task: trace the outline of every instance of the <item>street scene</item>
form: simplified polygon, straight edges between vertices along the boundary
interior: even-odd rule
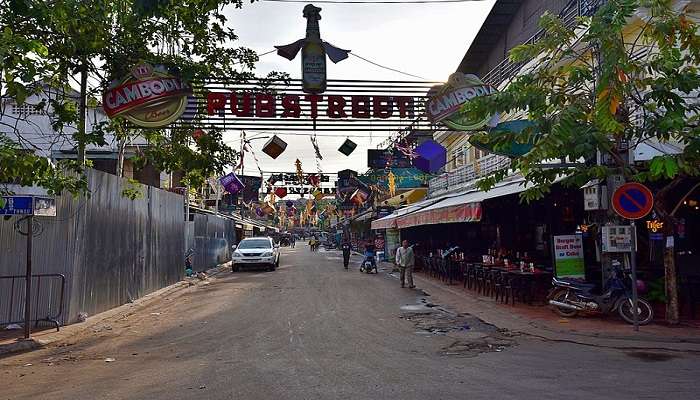
[[[700,363],[700,1],[692,0],[205,0],[0,0],[0,383],[0,400],[29,399],[580,399],[696,399]]]
[[[478,316],[448,305],[459,300],[449,293],[424,289],[422,277],[414,290],[402,289],[389,267],[378,275],[358,273],[361,256],[352,255],[352,267],[345,271],[340,251],[311,252],[307,245],[284,249],[279,267],[274,273],[254,270],[231,274],[229,268],[179,293],[167,294],[147,305],[130,307],[79,331],[72,332],[50,347],[0,360],[4,385],[2,398],[15,399],[55,398],[76,399],[115,398],[119,399],[342,398],[504,398],[511,399],[560,398],[563,393],[572,398],[608,398],[611,389],[622,399],[657,398],[653,393],[665,392],[677,398],[694,398],[700,344],[686,350],[648,337],[650,341],[614,340],[591,335],[561,334],[550,340],[539,335],[548,335],[546,327],[524,333],[490,324],[481,318],[498,320],[498,314]]]

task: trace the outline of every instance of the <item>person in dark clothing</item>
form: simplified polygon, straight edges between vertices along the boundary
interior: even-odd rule
[[[342,248],[344,267],[346,269],[348,269],[349,262],[351,251],[351,246],[349,241],[344,241],[342,244]]]

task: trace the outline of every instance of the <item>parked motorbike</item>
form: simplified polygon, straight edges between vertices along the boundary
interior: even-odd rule
[[[621,267],[614,267],[610,276],[605,283],[601,294],[592,293],[595,285],[565,279],[553,278],[552,283],[554,287],[548,296],[549,304],[553,306],[556,312],[563,317],[574,317],[581,312],[609,314],[616,312],[628,323],[633,324],[634,322],[631,282],[630,277],[623,273]],[[650,323],[653,318],[653,311],[649,302],[642,298],[638,298],[637,313],[639,326]]]
[[[377,265],[374,253],[365,253],[365,258],[362,263],[360,267],[360,272],[364,272],[368,274],[373,273],[371,272],[378,273]]]

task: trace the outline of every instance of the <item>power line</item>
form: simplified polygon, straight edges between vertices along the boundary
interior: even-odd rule
[[[359,54],[353,53],[351,51],[350,55],[360,59],[371,64],[384,69],[408,76],[424,80],[428,80],[425,78],[412,74],[401,71],[393,68],[382,65],[365,58],[358,55]]]
[[[361,60],[381,68],[394,72],[407,76],[427,81],[429,79],[416,75],[412,74],[393,68],[386,66],[370,60],[357,54],[353,52],[350,52],[349,55],[353,56]],[[264,1],[270,1],[291,2],[308,3],[308,1],[296,0],[261,0]],[[276,49],[257,55],[260,57],[273,53],[277,51]],[[424,0],[427,2],[434,2],[431,0]],[[467,0],[470,1],[481,1],[479,0]],[[437,2],[447,2],[445,1],[434,1]],[[463,0],[458,0],[454,2],[462,1]],[[318,1],[315,3],[323,3]],[[336,3],[331,1],[330,3]]]
[[[318,0],[313,3],[326,4],[428,4],[451,3],[480,2],[484,0],[415,0],[411,1],[391,0]],[[308,3],[310,0],[259,0],[265,2],[297,3]]]

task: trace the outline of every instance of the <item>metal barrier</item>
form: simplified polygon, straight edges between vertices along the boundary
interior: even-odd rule
[[[33,315],[31,321],[35,323],[35,328],[41,320],[54,324],[58,332],[60,326],[59,319],[63,313],[65,286],[65,276],[61,274],[37,274],[32,276],[32,306],[30,311]],[[14,275],[12,276],[0,276],[0,326],[24,323],[25,285],[26,275]]]

